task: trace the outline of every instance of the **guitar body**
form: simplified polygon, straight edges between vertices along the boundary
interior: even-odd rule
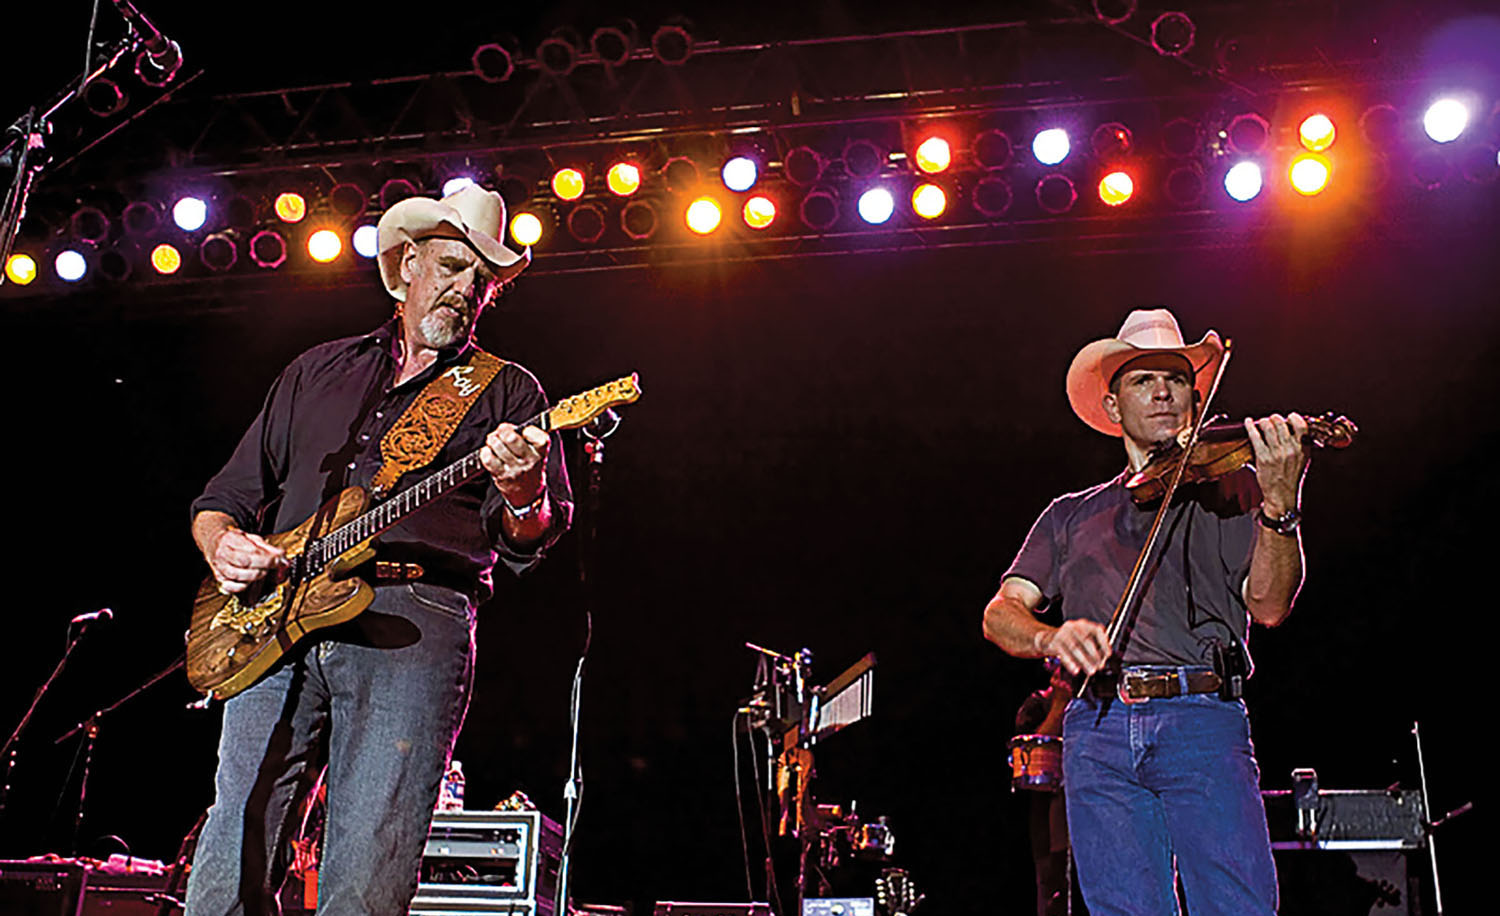
[[[362,487],[349,487],[296,528],[267,538],[268,542],[284,550],[295,572],[277,583],[263,583],[232,596],[220,593],[216,579],[208,577],[199,588],[193,607],[186,649],[186,671],[192,687],[213,698],[226,699],[251,686],[309,632],[348,621],[368,607],[375,595],[370,585],[351,572],[375,555],[368,539],[346,551],[313,576],[299,577],[295,571],[306,544],[362,514],[369,500]]]

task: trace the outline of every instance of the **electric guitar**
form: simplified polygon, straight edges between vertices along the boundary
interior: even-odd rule
[[[268,542],[286,552],[288,564],[279,576],[270,577],[237,594],[224,594],[212,575],[198,589],[186,638],[186,671],[192,686],[212,699],[227,699],[252,685],[309,632],[348,621],[367,608],[375,596],[372,588],[355,570],[375,557],[374,537],[484,471],[477,450],[370,508],[370,492],[359,486],[348,487],[294,529],[267,537]],[[634,373],[564,400],[520,426],[534,425],[546,431],[580,427],[613,406],[637,401],[641,393]]]

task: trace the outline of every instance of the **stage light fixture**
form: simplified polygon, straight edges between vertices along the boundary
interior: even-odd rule
[[[160,275],[170,275],[176,273],[182,265],[182,255],[176,247],[170,244],[162,243],[154,247],[150,254],[150,262],[154,270]]]
[[[1329,161],[1324,157],[1315,153],[1303,153],[1293,158],[1288,173],[1289,180],[1294,189],[1303,196],[1314,196],[1325,190],[1330,179],[1331,167]]]
[[[1107,165],[1118,163],[1129,155],[1133,146],[1133,136],[1129,128],[1119,122],[1109,122],[1098,125],[1092,134],[1090,145],[1095,158]]]
[[[1138,7],[1138,0],[1092,0],[1093,11],[1097,19],[1108,25],[1120,25],[1134,15]]]
[[[330,263],[339,257],[343,249],[343,243],[338,233],[330,229],[324,228],[310,234],[307,241],[307,250],[309,255],[316,263]]]
[[[401,201],[417,195],[418,189],[414,183],[404,178],[392,178],[383,183],[378,193],[379,203],[382,210],[388,210],[397,203]]]
[[[912,210],[921,218],[930,220],[939,217],[946,211],[947,203],[947,194],[940,186],[930,183],[922,183],[914,189],[911,198]]]
[[[914,159],[917,169],[926,174],[938,174],[948,169],[952,161],[952,151],[948,140],[940,136],[929,136],[918,145],[914,152]]]
[[[378,253],[378,227],[366,224],[355,229],[351,238],[352,247],[359,256],[369,259],[376,257]]]
[[[223,224],[228,228],[233,228],[245,233],[256,227],[259,221],[258,216],[259,209],[255,200],[244,194],[235,194],[223,203],[221,209]]]
[[[359,218],[364,213],[367,206],[367,196],[363,188],[353,183],[346,182],[335,185],[328,193],[328,204],[331,211],[338,218],[351,221]]]
[[[1299,140],[1302,146],[1311,152],[1320,152],[1332,146],[1336,138],[1336,129],[1334,123],[1327,115],[1320,113],[1315,113],[1303,119],[1299,126]]]
[[[1466,179],[1477,184],[1487,183],[1495,180],[1500,170],[1500,154],[1494,145],[1479,144],[1468,147],[1460,157],[1460,167]]]
[[[219,232],[207,236],[199,245],[199,257],[204,266],[214,271],[225,271],[237,264],[238,252],[234,236],[228,232]]]
[[[803,223],[810,228],[819,231],[824,231],[832,227],[839,220],[840,210],[837,198],[827,188],[817,188],[807,194],[799,204],[799,212]]]
[[[1134,188],[1133,178],[1125,171],[1117,170],[1106,174],[1101,180],[1098,187],[1099,199],[1108,206],[1117,207],[1132,199]]]
[[[476,184],[475,180],[470,176],[466,175],[458,175],[449,178],[444,183],[442,187],[442,196],[447,197],[466,187],[472,186]]]
[[[263,269],[277,269],[286,261],[288,252],[285,238],[277,231],[266,229],[255,234],[249,241],[248,250],[251,261]]]
[[[557,170],[550,181],[553,192],[559,199],[570,201],[578,199],[585,191],[585,177],[580,170],[570,167]]]
[[[1401,133],[1400,115],[1392,105],[1385,103],[1378,103],[1367,108],[1362,114],[1359,120],[1360,131],[1366,142],[1373,147],[1384,149],[1392,147],[1399,141]]]
[[[616,24],[601,26],[595,29],[589,39],[590,49],[598,59],[608,67],[617,68],[624,66],[629,60],[639,39],[639,32],[634,22],[628,19],[620,21]]]
[[[678,24],[668,23],[662,25],[654,32],[650,42],[653,55],[658,62],[667,66],[681,66],[692,56],[694,49],[694,40],[688,29]]]
[[[990,175],[977,182],[971,193],[971,202],[977,211],[988,218],[995,219],[1004,215],[1013,201],[1013,193],[1008,181],[997,175]]]
[[[543,234],[543,224],[541,220],[535,213],[523,211],[518,213],[511,219],[509,230],[512,240],[523,247],[533,246],[539,243]]]
[[[75,240],[95,246],[103,244],[109,236],[111,225],[108,216],[98,207],[83,205],[73,212],[69,220],[69,235]]]
[[[1152,23],[1150,30],[1150,41],[1152,46],[1161,56],[1180,57],[1192,48],[1196,34],[1196,28],[1191,18],[1183,12],[1170,11],[1162,13]]]
[[[868,180],[876,177],[880,174],[887,159],[886,152],[873,141],[866,138],[854,138],[845,143],[842,159],[846,173],[851,177],[860,180]]]
[[[13,253],[6,262],[5,269],[5,275],[12,282],[20,286],[28,285],[35,280],[38,272],[36,261],[29,255],[24,253]]]
[[[1268,121],[1258,113],[1246,112],[1235,116],[1226,127],[1224,139],[1228,150],[1232,153],[1240,155],[1255,155],[1261,153],[1270,141],[1270,126]]]
[[[857,209],[862,219],[867,223],[877,225],[887,222],[893,214],[895,208],[894,199],[889,190],[883,187],[875,187],[864,191],[860,196],[857,203]]]
[[[662,169],[662,175],[669,190],[675,193],[680,193],[693,190],[699,185],[701,180],[699,170],[695,162],[691,158],[684,156],[676,156],[669,159]]]
[[[97,261],[97,269],[100,276],[111,282],[121,282],[129,278],[133,270],[133,265],[126,253],[116,248],[109,248],[99,253]]]
[[[1263,186],[1262,170],[1258,164],[1252,161],[1241,161],[1228,170],[1224,179],[1224,187],[1229,197],[1238,202],[1248,202],[1259,195]]]
[[[67,282],[76,282],[80,280],[86,275],[88,267],[87,261],[81,252],[74,249],[65,249],[57,254],[54,263],[55,270],[58,277]]]
[[[753,187],[758,179],[758,166],[755,160],[750,157],[741,155],[733,157],[726,161],[721,171],[722,182],[730,191],[741,192],[746,191]]]
[[[789,150],[784,159],[784,173],[790,182],[800,187],[807,187],[820,179],[825,166],[824,158],[809,146],[799,146]]]
[[[156,232],[161,222],[161,210],[154,202],[142,201],[134,201],[124,208],[121,219],[126,233],[132,236],[146,236]]]
[[[1423,118],[1424,131],[1430,139],[1438,143],[1449,143],[1461,136],[1466,128],[1469,118],[1468,108],[1459,100],[1451,97],[1437,100],[1426,109]]]
[[[655,206],[648,201],[637,199],[629,202],[623,207],[620,215],[621,229],[633,241],[644,241],[650,239],[657,231],[659,220]]]
[[[534,55],[535,62],[543,72],[555,78],[562,78],[567,76],[576,68],[580,54],[579,37],[571,29],[559,28],[539,44]]]
[[[1199,148],[1202,132],[1200,124],[1196,121],[1182,116],[1168,121],[1163,125],[1161,132],[1161,144],[1163,151],[1167,156],[1175,158],[1187,158],[1193,156]]]
[[[1049,128],[1036,133],[1032,145],[1033,154],[1037,161],[1044,165],[1051,166],[1058,165],[1066,159],[1070,151],[1070,140],[1066,131],[1062,128]]]
[[[128,105],[128,96],[114,81],[102,76],[97,76],[88,82],[83,91],[83,101],[90,112],[99,117],[110,117],[122,111]]]
[[[493,83],[502,83],[513,75],[515,68],[511,53],[499,43],[486,43],[478,46],[471,56],[471,65],[475,74],[484,82]]]
[[[706,235],[716,230],[720,224],[722,217],[722,211],[717,201],[711,197],[703,196],[693,201],[686,210],[685,218],[686,224],[691,231],[700,235]]]
[[[1168,174],[1165,185],[1165,195],[1172,204],[1179,207],[1186,207],[1195,205],[1200,201],[1204,186],[1204,182],[1201,170],[1196,162],[1176,167]]]
[[[747,226],[757,230],[764,229],[773,224],[777,214],[776,205],[770,198],[760,195],[750,197],[745,203],[743,209],[743,218]]]
[[[571,236],[577,241],[583,244],[593,244],[601,238],[606,228],[604,211],[596,204],[587,202],[575,206],[567,215],[566,226]]]
[[[307,206],[305,198],[301,194],[294,192],[282,192],[274,199],[273,210],[278,218],[283,222],[293,224],[301,221],[307,214]]]
[[[1077,190],[1072,180],[1066,176],[1059,173],[1051,173],[1040,179],[1033,190],[1039,207],[1049,214],[1060,215],[1069,212],[1077,201]]]
[[[1419,151],[1412,156],[1410,163],[1410,172],[1414,183],[1424,190],[1434,190],[1443,185],[1450,178],[1451,168],[1449,158],[1440,150],[1430,148]]]
[[[177,201],[173,208],[173,218],[176,225],[184,231],[190,232],[198,230],[205,224],[207,217],[207,204],[203,199],[191,196],[185,196]]]
[[[630,162],[623,161],[612,164],[606,174],[606,185],[611,192],[618,196],[624,197],[635,193],[641,187],[641,174],[638,166]]]
[[[972,145],[972,150],[976,163],[986,169],[999,169],[1009,165],[1013,157],[1013,146],[1009,137],[1005,132],[998,129],[988,129],[977,134]]]

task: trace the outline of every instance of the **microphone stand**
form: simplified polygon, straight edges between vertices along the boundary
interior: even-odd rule
[[[554,916],[569,916],[568,904],[571,879],[571,856],[575,830],[583,789],[583,778],[579,755],[581,696],[584,669],[592,638],[592,624],[594,553],[597,541],[598,522],[602,490],[602,475],[605,456],[604,440],[618,429],[621,417],[614,411],[607,408],[601,415],[581,428],[588,469],[587,523],[580,543],[578,567],[585,614],[585,637],[573,678],[570,701],[570,726],[571,736],[569,776],[564,788],[565,816],[553,910]]]
[[[185,660],[184,654],[166,668],[154,675],[119,699],[94,713],[55,740],[54,745],[61,744],[81,732],[85,737],[84,760],[74,820],[73,851],[78,853],[78,839],[84,814],[86,797],[92,759],[100,728],[99,723],[107,715],[184,666]]]
[[[61,673],[92,620],[84,620],[79,625],[75,636],[74,631],[75,624],[70,623],[68,631],[68,641],[63,655],[53,670],[38,689],[31,703],[21,720],[0,750],[0,756],[6,757],[5,774],[0,783],[0,817],[3,817],[6,808],[12,775],[18,755],[17,742],[30,722],[41,701]]]

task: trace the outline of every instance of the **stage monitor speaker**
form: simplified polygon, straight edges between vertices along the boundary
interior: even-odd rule
[[[653,910],[653,916],[772,916],[769,904],[763,902],[737,903],[658,901]]]
[[[0,914],[7,916],[79,916],[87,876],[85,868],[80,864],[15,861],[0,861]]]
[[[1301,850],[1277,849],[1275,855],[1280,891],[1280,916],[1421,916],[1417,881],[1408,877],[1407,852],[1396,850],[1364,851],[1322,850],[1314,849]]]

